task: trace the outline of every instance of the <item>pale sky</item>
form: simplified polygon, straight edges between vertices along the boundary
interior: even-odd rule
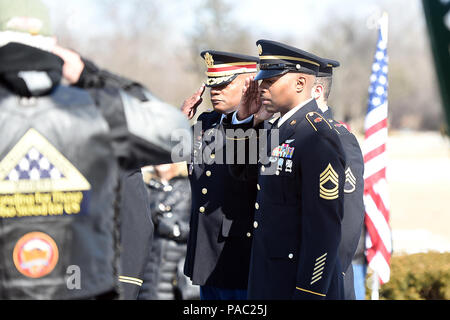
[[[418,15],[423,20],[421,4],[419,0],[320,0],[226,0],[233,8],[232,14],[237,23],[252,30],[261,38],[275,38],[281,35],[296,36],[303,36],[313,33],[315,28],[324,22],[334,19],[349,16],[355,17],[361,20],[361,27],[365,27],[371,16],[384,10],[395,8],[398,15],[403,9]],[[106,32],[114,27],[114,21],[107,21],[102,14],[97,4],[101,1],[111,6],[126,3],[126,0],[43,0],[50,7],[53,19],[64,19],[72,31],[79,34],[88,33],[99,33]],[[198,17],[196,10],[203,0],[147,0],[152,1],[161,7],[160,15],[170,22],[172,37],[177,41],[195,24]],[[391,25],[395,23],[396,19],[390,19]]]

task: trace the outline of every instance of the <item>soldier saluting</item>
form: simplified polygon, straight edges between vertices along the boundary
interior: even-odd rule
[[[258,176],[258,192],[255,207],[254,235],[249,275],[248,299],[343,299],[343,276],[338,255],[338,250],[341,234],[341,221],[343,217],[343,190],[345,179],[345,156],[336,132],[333,128],[317,110],[317,105],[311,94],[316,75],[322,62],[319,57],[299,49],[275,41],[259,40],[257,44],[260,55],[260,71],[254,79],[247,79],[242,100],[237,113],[237,120],[243,120],[255,114],[261,114],[261,107],[270,113],[281,112],[281,117],[272,124],[271,131],[279,130],[279,146],[268,149],[269,165],[263,164],[257,166],[230,166],[231,171],[238,177]],[[262,123],[260,117],[254,122],[267,127],[268,123]],[[258,88],[257,80],[262,80]],[[255,169],[259,172],[248,172]]]
[[[253,235],[252,228],[256,190],[256,180],[240,181],[232,177],[226,164],[227,152],[224,126],[231,121],[231,114],[236,110],[241,98],[245,79],[249,76],[256,74],[259,58],[240,54],[211,50],[200,53],[206,62],[208,78],[205,83],[210,89],[211,102],[214,110],[200,114],[194,127],[194,148],[188,170],[192,193],[192,204],[189,235],[184,272],[196,285],[200,285],[200,295],[202,300],[241,300],[246,298],[251,245]],[[182,109],[189,119],[193,118],[206,86],[202,86],[197,93],[185,101]]]

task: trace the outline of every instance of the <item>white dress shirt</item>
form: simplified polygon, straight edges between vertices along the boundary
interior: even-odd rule
[[[311,98],[303,102],[289,111],[283,116],[278,120],[277,126],[278,128],[291,117],[301,108],[312,100],[314,98]]]
[[[278,119],[277,127],[279,128],[279,127],[293,115],[301,108],[308,103],[314,99],[312,98],[309,99],[303,102],[289,111],[283,116]],[[239,124],[246,123],[250,122],[253,118],[253,115],[247,118],[242,120],[238,120],[237,117],[237,111],[235,111],[232,118],[232,124]]]

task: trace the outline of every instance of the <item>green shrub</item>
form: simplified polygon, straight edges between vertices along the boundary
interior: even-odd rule
[[[428,252],[430,253],[424,253],[408,255],[394,255],[391,259],[391,276],[389,282],[381,286],[379,293],[382,300],[450,300],[450,253]],[[367,299],[370,299],[370,290],[367,290]]]

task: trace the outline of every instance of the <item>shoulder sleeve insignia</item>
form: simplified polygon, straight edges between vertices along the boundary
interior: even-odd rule
[[[320,178],[319,193],[320,197],[326,200],[333,200],[338,198],[339,196],[338,192],[339,182],[338,180],[339,176],[333,168],[330,163],[329,163],[326,169],[320,174]]]
[[[351,193],[355,191],[356,187],[356,179],[350,168],[349,166],[345,172],[346,177],[345,181],[344,192],[347,193]]]

